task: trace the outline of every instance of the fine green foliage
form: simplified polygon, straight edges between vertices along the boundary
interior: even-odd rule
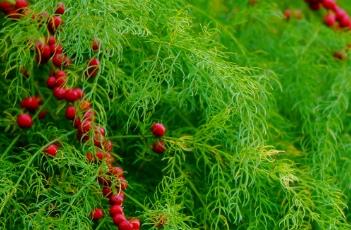
[[[110,0],[65,0],[66,12],[63,16],[64,24],[56,36],[63,45],[65,53],[72,58],[74,65],[68,69],[68,86],[82,86],[97,113],[97,123],[105,125],[109,137],[114,143],[114,155],[125,170],[129,185],[124,206],[127,215],[141,217],[142,229],[333,229],[351,229],[349,209],[351,202],[350,181],[351,168],[350,127],[350,61],[336,61],[331,54],[346,47],[351,38],[349,33],[331,30],[321,23],[322,14],[309,11],[303,1],[258,1],[253,6],[247,1],[202,0]],[[29,15],[15,22],[0,16],[0,101],[0,229],[111,229],[114,223],[108,216],[108,205],[96,179],[99,173],[97,166],[86,161],[85,152],[93,150],[90,142],[82,145],[77,141],[71,124],[64,119],[64,103],[55,101],[45,83],[50,70],[47,65],[38,66],[34,59],[35,42],[44,38],[47,30],[32,18],[33,12],[54,11],[57,2],[46,0],[31,1]],[[16,117],[21,110],[19,104],[21,99],[30,95],[40,95],[44,100],[42,107],[50,112],[44,121],[37,120],[30,130],[22,130],[16,126]],[[155,140],[150,131],[150,125],[159,120],[167,126],[165,138],[167,150],[163,155],[153,153],[150,147]],[[91,56],[97,56],[101,61],[100,74],[94,79],[88,80],[83,76]],[[288,7],[301,9],[305,16],[302,20],[284,20],[282,11]],[[51,158],[42,153],[45,147],[58,141],[62,144],[57,157]],[[103,206],[107,217],[94,223],[89,216],[92,209]],[[90,51],[91,41],[97,37],[103,46],[97,54]],[[351,9],[351,4],[340,0],[341,5]],[[24,67],[29,74],[28,79],[22,75]]]

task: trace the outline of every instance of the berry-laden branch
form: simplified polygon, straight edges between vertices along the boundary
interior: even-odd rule
[[[96,113],[91,102],[84,99],[85,91],[81,88],[73,86],[69,86],[71,81],[67,73],[66,69],[71,67],[73,62],[64,52],[64,48],[57,40],[57,35],[64,22],[61,16],[65,13],[65,5],[62,3],[58,3],[54,14],[30,12],[28,1],[24,0],[16,0],[15,2],[5,1],[0,1],[0,10],[4,12],[8,18],[16,21],[28,15],[33,15],[32,19],[38,21],[41,26],[45,28],[41,39],[35,42],[34,48],[35,60],[39,66],[44,66],[49,69],[50,75],[46,81],[47,87],[52,90],[52,94],[61,106],[66,104],[65,117],[72,121],[77,133],[78,140],[82,143],[86,143],[94,147],[94,153],[86,152],[86,160],[92,164],[96,163],[99,172],[98,181],[102,187],[102,194],[109,199],[110,208],[109,212],[115,225],[121,230],[136,230],[140,229],[140,220],[136,218],[127,218],[124,212],[123,205],[125,198],[124,191],[127,189],[128,185],[124,175],[124,170],[120,167],[114,165],[115,158],[112,153],[113,147],[113,142],[106,137],[105,130],[101,125],[96,122]],[[17,123],[20,128],[25,129],[30,129],[35,122],[36,118],[41,119],[45,118],[47,111],[41,108],[47,96],[32,95],[22,99],[20,106],[22,111],[17,117]],[[48,156],[53,158],[56,157],[61,147],[60,139],[55,139],[44,146],[36,153],[32,157],[28,162],[27,168],[41,151]],[[100,62],[98,57],[92,57],[87,63],[87,69],[81,74],[85,76],[87,81],[94,78],[99,75],[100,69]],[[155,137],[160,138],[165,135],[166,129],[164,125],[160,123],[156,123],[151,126],[151,131]],[[97,207],[91,211],[91,220],[98,221],[104,217],[104,209]],[[160,154],[166,151],[165,143],[161,140],[157,140],[152,147],[153,151]],[[95,37],[91,45],[91,49],[98,56],[100,49],[100,41]],[[18,180],[16,186],[20,183],[27,170],[24,170]],[[12,192],[5,198],[9,200],[17,190],[13,189]],[[0,211],[1,213],[7,202],[3,202]],[[23,74],[28,77],[28,73],[23,69]],[[67,209],[63,216],[67,214]],[[70,202],[73,204],[75,199]]]

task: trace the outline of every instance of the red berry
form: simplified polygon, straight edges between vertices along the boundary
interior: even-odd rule
[[[336,17],[334,13],[327,13],[329,14],[325,15],[324,20],[325,24],[329,27],[331,27],[335,24],[336,20]]]
[[[38,118],[41,120],[43,120],[46,116],[48,112],[49,111],[44,110],[46,111],[42,111],[38,114]]]
[[[166,131],[166,130],[165,126],[161,123],[156,123],[152,125],[151,130],[153,134],[154,135],[158,137],[161,137],[165,135]]]
[[[81,127],[81,122],[80,118],[76,118],[74,121],[74,127],[78,129]]]
[[[110,215],[113,216],[117,214],[123,214],[123,208],[119,205],[113,205],[111,206],[109,212],[110,210]]]
[[[45,150],[45,153],[51,156],[55,157],[57,153],[58,149],[58,146],[54,144],[49,145]]]
[[[92,153],[88,152],[87,154],[86,152],[86,157],[87,161],[91,163],[92,162],[94,161],[94,158]]]
[[[54,87],[53,93],[56,99],[61,100],[63,100],[65,97],[66,89],[65,89],[61,87],[56,87],[55,89]]]
[[[118,225],[122,222],[126,220],[125,216],[122,214],[117,214],[113,216],[112,217],[113,221],[115,225]]]
[[[290,9],[286,9],[284,12],[284,17],[287,21],[288,20],[290,19],[292,15],[292,11]]]
[[[78,91],[74,89],[67,89],[65,96],[65,99],[70,102],[73,102],[80,99],[80,95]]]
[[[113,148],[113,144],[112,141],[108,140],[105,140],[103,144],[104,150],[108,152],[112,152]]]
[[[53,89],[56,85],[56,78],[52,76],[50,76],[47,81],[47,85],[49,89],[50,88]]]
[[[48,27],[50,31],[50,32],[54,33],[57,29],[59,26],[63,24],[63,20],[62,20],[61,16],[53,16],[50,21]]]
[[[104,139],[105,133],[105,132],[104,128],[100,127],[96,127],[94,133],[94,145],[100,147],[101,147],[101,144]]]
[[[0,2],[0,10],[2,10],[5,14],[9,14],[10,12],[15,10],[15,6],[9,2],[5,1],[1,1],[3,2]]]
[[[100,160],[104,160],[103,159],[105,155],[103,152],[99,151],[96,153],[96,157]]]
[[[104,215],[104,213],[102,209],[100,208],[96,208],[92,211],[91,216],[91,217],[93,220],[97,220],[101,219]]]
[[[55,53],[52,59],[52,63],[57,67],[61,67],[64,64],[65,60],[65,55],[61,53]]]
[[[95,77],[97,75],[99,68],[100,63],[98,59],[97,58],[93,58],[89,61],[88,65],[87,74],[88,77]]]
[[[140,228],[140,220],[138,219],[132,219],[128,221],[132,224],[133,227],[133,230],[139,230]]]
[[[67,119],[72,120],[74,120],[76,112],[76,110],[74,106],[68,106],[66,109],[65,115]]]
[[[92,43],[92,50],[96,52],[100,49],[100,42],[96,39],[94,39]]]
[[[41,103],[41,102],[40,98],[39,98],[35,96],[29,96],[31,97],[24,98],[21,102],[21,107],[33,111],[39,108],[39,107]]]
[[[90,131],[92,125],[90,120],[83,120],[81,123],[81,127],[80,125],[79,129],[82,133],[86,133]]]
[[[120,205],[118,206],[122,205],[122,204],[124,200],[124,196],[123,196],[119,194],[114,194],[112,195],[111,195],[109,199],[109,203],[112,205]]]
[[[55,86],[58,87],[60,87],[64,85],[65,83],[66,85],[67,79],[65,76],[63,76],[61,77],[56,78],[56,82]]]
[[[121,188],[124,192],[128,187],[128,183],[125,179],[125,178],[121,176],[120,178],[121,178],[120,180],[121,184]]]
[[[325,9],[335,10],[337,6],[336,2],[333,0],[322,0],[322,3],[323,7],[327,8]]]
[[[154,152],[159,154],[164,153],[166,149],[165,144],[163,141],[157,141],[153,144],[152,148]]]
[[[347,16],[346,10],[345,12],[342,8],[337,7],[334,11],[336,16],[336,19],[339,21],[346,16]]]
[[[125,220],[123,221],[120,223],[119,222],[118,228],[119,226],[119,230],[133,230],[133,226],[129,221]]]
[[[83,116],[83,119],[89,121],[94,121],[95,119],[95,114],[94,110],[90,109],[91,110],[86,111]]]
[[[63,52],[63,47],[61,45],[53,44],[51,45],[50,46],[50,50],[52,54],[62,54]]]
[[[351,22],[350,17],[346,15],[347,16],[345,16],[339,20],[339,23],[342,28],[350,27],[351,26]]]
[[[106,186],[110,186],[110,182],[111,183],[109,179],[103,176],[99,176],[98,179],[99,184]]]
[[[25,0],[16,0],[16,1],[15,5],[16,9],[20,9],[25,8],[28,6],[28,2]]]
[[[62,70],[59,70],[55,72],[55,77],[58,78],[63,77],[67,77],[66,73]]]
[[[41,52],[41,56],[42,60],[47,61],[49,58],[50,60],[51,55],[51,51],[50,46],[45,44],[45,45],[42,46]]]
[[[49,36],[48,41],[48,45],[50,45],[50,46],[55,44],[56,42],[56,38],[53,36]]]
[[[113,167],[109,169],[109,172],[117,177],[123,176],[124,174],[124,170],[120,167]]]
[[[111,166],[112,168],[112,164],[114,161],[114,157],[109,153],[107,153],[105,154],[106,162],[110,168]]]
[[[110,187],[104,186],[102,190],[103,195],[106,197],[110,197],[112,195],[112,191]]]
[[[57,4],[57,7],[55,13],[58,14],[62,14],[60,15],[64,14],[65,10],[65,8],[64,3],[60,2]]]
[[[31,127],[33,123],[31,115],[27,114],[21,114],[19,115],[18,115],[17,119],[17,123],[19,127],[24,128],[31,128]]]

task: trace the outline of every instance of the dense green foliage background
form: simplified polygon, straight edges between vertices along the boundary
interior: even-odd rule
[[[125,207],[127,215],[142,217],[143,229],[155,229],[162,224],[165,229],[351,229],[349,208],[351,204],[350,177],[351,172],[350,117],[351,64],[349,60],[339,61],[332,57],[333,52],[344,49],[351,40],[350,32],[331,30],[323,25],[321,12],[311,12],[302,1],[259,1],[254,6],[245,1],[195,0],[110,0],[65,0],[67,11],[64,16],[65,24],[58,36],[68,54],[74,58],[75,65],[70,70],[70,84],[82,86],[98,112],[98,122],[106,125],[108,134],[115,143],[114,151],[128,174],[129,187]],[[89,212],[96,206],[107,206],[96,181],[97,167],[86,162],[84,153],[89,149],[75,141],[71,125],[64,118],[64,104],[53,99],[45,85],[49,68],[36,66],[31,48],[43,33],[29,17],[14,23],[1,16],[0,23],[0,96],[0,229],[111,229],[112,221],[107,217],[98,223],[90,221]],[[18,129],[15,121],[21,98],[36,93],[41,94],[50,113],[46,121],[37,121],[32,129],[25,131]],[[89,48],[93,37],[99,37],[103,47],[99,55],[102,65],[102,73],[93,81],[86,81],[82,74],[88,57],[93,56]],[[168,128],[166,140],[168,151],[160,157],[149,150],[153,139],[148,128],[155,121],[162,121]],[[59,138],[63,146],[57,158],[51,159],[42,154],[42,146]],[[301,9],[305,15],[302,20],[284,20],[282,11],[288,7]],[[31,8],[36,11],[53,11],[57,1],[31,1]],[[24,78],[19,71],[23,65],[31,72],[29,79]],[[345,0],[338,2],[351,12],[351,4]]]

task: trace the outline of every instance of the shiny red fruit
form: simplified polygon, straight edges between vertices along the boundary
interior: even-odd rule
[[[124,196],[119,194],[115,194],[111,195],[109,199],[109,203],[112,205],[118,205],[118,206],[122,205],[122,204],[124,200]]]
[[[348,16],[347,12],[341,8],[337,7],[334,12],[335,12],[336,18],[339,22],[342,18],[343,18],[347,16]]]
[[[125,217],[123,214],[117,214],[113,216],[112,217],[113,221],[115,225],[118,225],[127,219]]]
[[[92,43],[92,50],[96,52],[99,51],[100,47],[100,43],[99,40],[95,39],[94,39]]]
[[[140,228],[140,220],[138,219],[132,219],[128,221],[132,224],[133,227],[133,230],[139,230]]]
[[[54,33],[58,28],[60,26],[63,24],[63,20],[62,20],[61,16],[53,16],[50,21],[48,27],[50,31],[50,32]]]
[[[104,186],[102,190],[103,195],[106,197],[110,197],[112,195],[112,191],[110,187]]]
[[[123,168],[119,167],[115,166],[117,167],[111,167],[109,170],[109,172],[117,177],[124,176],[124,172]]]
[[[63,77],[67,77],[66,73],[62,70],[59,70],[55,72],[55,77],[58,78]]]
[[[97,74],[99,69],[100,63],[100,62],[97,58],[93,58],[89,61],[88,65],[87,74],[88,77],[95,77]]]
[[[73,89],[67,89],[65,96],[65,99],[69,102],[73,102],[79,100],[81,98],[81,94],[79,90]]]
[[[9,2],[5,1],[1,1],[3,2],[0,2],[0,10],[4,12],[5,14],[9,14],[11,12],[15,10],[15,6]]]
[[[74,127],[78,129],[80,129],[81,125],[81,121],[80,118],[76,118],[74,121]]]
[[[119,223],[118,228],[119,226],[119,230],[133,230],[133,226],[129,221],[125,220],[126,221],[121,221],[123,222]]]
[[[342,28],[350,27],[351,25],[351,21],[349,16],[345,16],[339,20],[339,23]]]
[[[112,141],[108,140],[105,140],[103,144],[104,150],[108,152],[112,152],[113,148],[113,144]]]
[[[56,99],[61,100],[63,100],[65,97],[66,89],[65,89],[61,87],[56,87],[55,89],[54,87],[53,93]]]
[[[155,153],[156,153],[160,154],[165,152],[166,149],[165,144],[163,141],[157,141],[153,144],[152,149]]]
[[[29,110],[33,111],[39,108],[39,107],[41,103],[41,102],[40,98],[39,98],[35,96],[32,96],[24,98],[21,102],[21,107]]]
[[[91,218],[94,220],[98,220],[102,218],[103,218],[104,214],[103,210],[100,208],[96,208],[92,211],[91,215]]]
[[[25,0],[16,0],[16,1],[15,5],[16,9],[20,9],[28,7],[28,2]]]
[[[68,106],[66,109],[65,114],[66,118],[70,120],[74,120],[76,112],[76,110],[74,106]]]
[[[60,87],[66,84],[67,80],[67,78],[63,76],[61,77],[56,78],[56,82],[55,86],[58,87]]]
[[[50,46],[50,50],[52,54],[62,54],[63,52],[63,47],[61,45],[53,44],[51,45]]]
[[[96,157],[100,160],[103,160],[105,156],[105,154],[103,152],[99,151],[96,153]]]
[[[31,115],[27,114],[21,114],[17,116],[17,123],[20,128],[31,128],[33,123]]]
[[[64,65],[65,59],[65,55],[61,53],[55,53],[55,54],[52,59],[52,63],[57,67],[60,67]]]
[[[53,36],[49,36],[48,41],[48,45],[50,46],[55,44],[56,42],[56,38]]]
[[[152,125],[151,130],[153,134],[154,135],[158,137],[161,137],[165,135],[166,131],[166,130],[165,126],[161,123],[156,123]]]
[[[56,78],[52,76],[50,76],[47,81],[47,85],[49,89],[50,88],[53,89],[56,85]]]
[[[45,150],[45,152],[47,155],[55,157],[57,154],[58,150],[58,146],[54,144],[52,144],[48,146]]]
[[[328,27],[332,27],[336,22],[336,17],[334,13],[327,13],[329,14],[325,15],[324,20],[325,23]]]
[[[109,210],[111,216],[113,216],[117,214],[123,214],[123,208],[119,205],[112,205]]]
[[[57,4],[57,7],[55,13],[58,14],[62,14],[60,15],[64,14],[65,10],[65,8],[64,3],[60,2]]]
[[[322,4],[324,8],[331,10],[335,10],[337,6],[336,2],[334,1],[336,0],[322,0]]]

